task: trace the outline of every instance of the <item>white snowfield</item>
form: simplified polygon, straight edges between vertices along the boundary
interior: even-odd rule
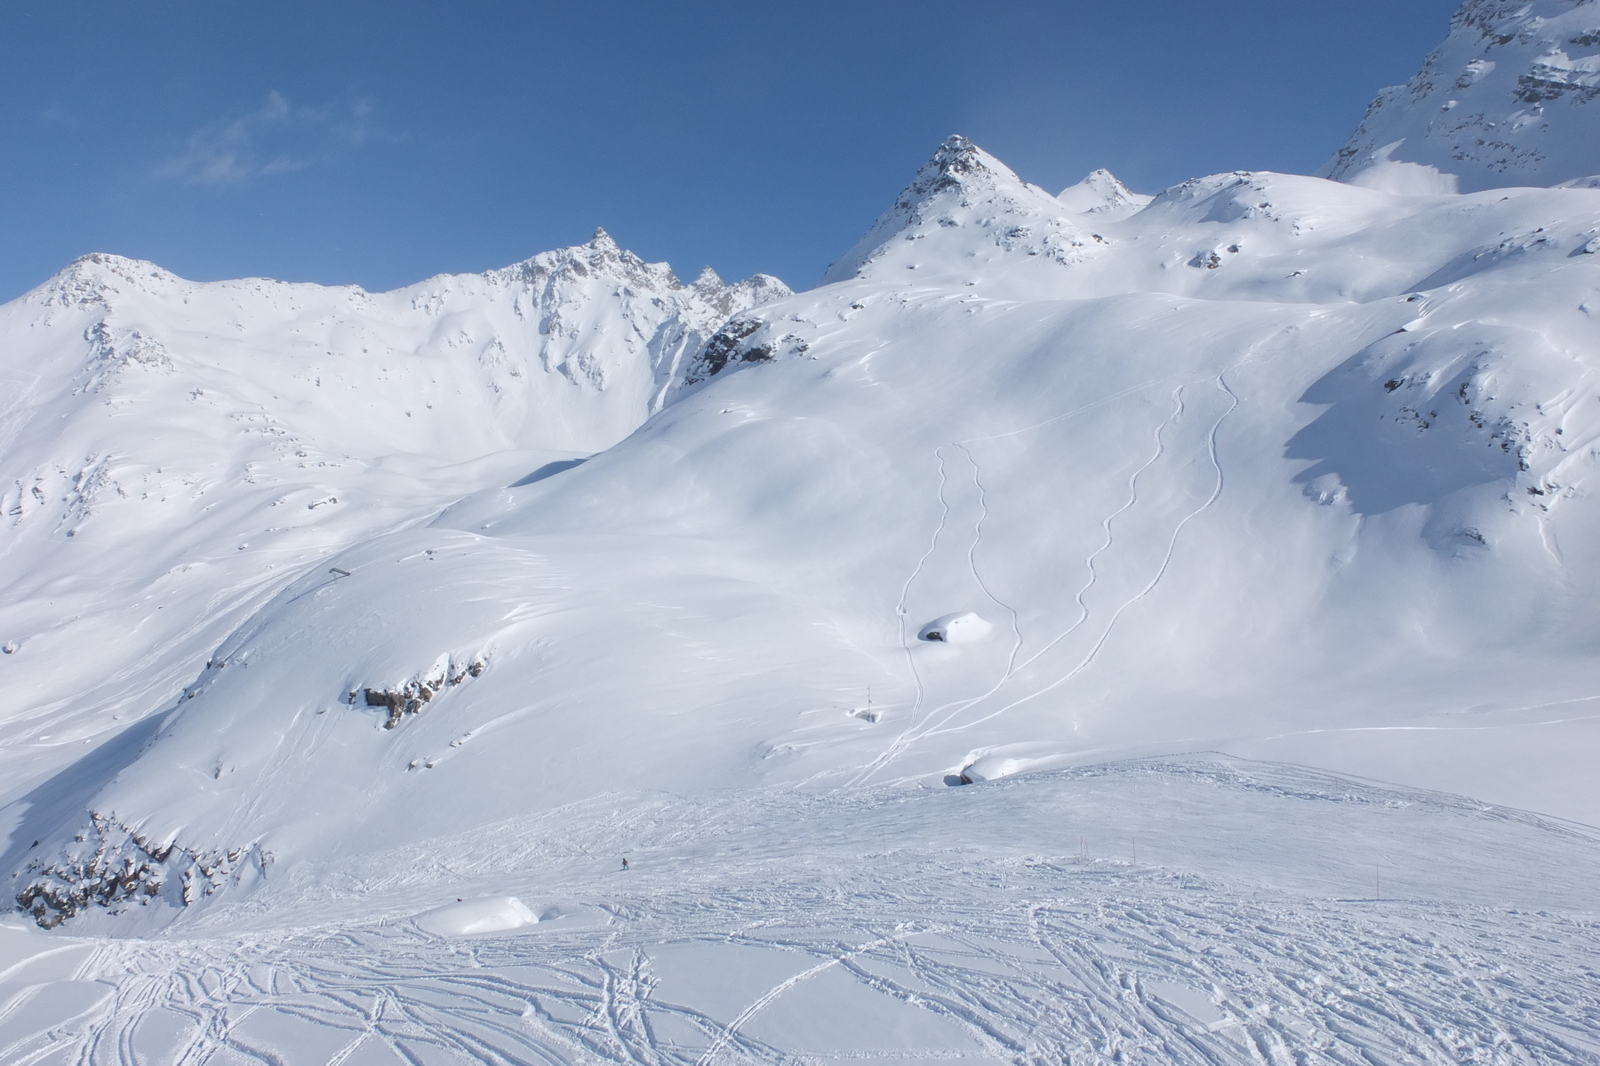
[[[1084,1062],[1600,1062],[1600,988],[1595,982],[1600,816],[1600,501],[1600,188],[1447,189],[1447,183],[1223,173],[1140,198],[1103,171],[1055,197],[953,136],[817,289],[793,295],[773,278],[685,285],[604,238],[489,275],[441,278],[390,295],[258,281],[194,285],[142,263],[92,256],[0,312],[6,512],[1,541],[1,865],[18,909],[0,933],[0,1063],[89,1062]],[[1451,39],[1486,12],[1515,21],[1513,5],[1467,4]]]

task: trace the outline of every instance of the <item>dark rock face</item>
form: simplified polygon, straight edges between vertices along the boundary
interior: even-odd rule
[[[759,320],[742,320],[736,319],[727,323],[708,341],[697,358],[695,367],[691,370],[692,380],[701,380],[720,373],[731,360],[751,362],[768,361],[772,358],[771,346],[743,344],[764,325]]]
[[[367,687],[347,694],[347,702],[354,704],[359,694],[367,707],[385,707],[389,713],[384,728],[393,730],[408,716],[419,713],[425,705],[447,688],[460,684],[467,679],[481,676],[487,667],[487,660],[480,655],[465,664],[458,664],[453,660],[447,660],[444,666],[395,686],[380,688]]]
[[[992,183],[992,172],[984,165],[976,145],[964,136],[958,134],[948,137],[897,199],[893,209],[911,214],[925,201],[944,191],[964,187],[969,180],[980,178]]]
[[[684,380],[686,385],[692,385],[716,376],[733,364],[748,364],[770,362],[782,355],[799,355],[808,350],[807,341],[795,334],[776,335],[772,324],[757,318],[736,317],[723,325],[698,352],[687,369]]]

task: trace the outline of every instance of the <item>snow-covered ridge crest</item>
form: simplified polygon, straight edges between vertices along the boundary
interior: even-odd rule
[[[1373,102],[1359,128],[1320,172],[1325,176],[1400,192],[1471,191],[1517,185],[1550,186],[1600,173],[1600,4],[1587,0],[1468,0],[1454,16],[1447,39],[1425,59],[1421,70],[1407,84],[1384,89]]]
[[[132,324],[148,299],[171,305],[155,317],[196,319],[204,316],[206,303],[224,305],[235,332],[249,334],[282,328],[304,334],[304,324],[292,322],[319,304],[335,304],[339,317],[392,322],[416,333],[415,349],[438,340],[439,320],[499,304],[511,312],[513,323],[454,333],[445,343],[479,347],[479,362],[504,371],[499,377],[519,378],[522,364],[533,361],[575,383],[601,389],[630,373],[642,354],[651,373],[648,410],[665,402],[667,380],[727,317],[791,292],[778,278],[763,274],[729,285],[707,266],[691,284],[680,281],[667,263],[647,263],[598,228],[589,243],[538,254],[520,263],[480,274],[442,275],[387,293],[370,293],[357,286],[323,286],[257,278],[192,283],[152,263],[104,253],[86,254],[15,303],[20,307],[45,308],[40,325],[55,324],[59,307],[101,313],[83,332],[92,347],[86,362],[95,388],[103,384],[107,362],[141,362],[173,369],[160,336],[191,322]],[[70,345],[51,353],[53,364],[75,357]],[[631,328],[613,331],[605,319],[619,314]],[[528,322],[537,327],[532,336],[516,336]],[[337,345],[328,344],[326,354],[337,354]],[[186,309],[198,301],[198,314]]]
[[[151,292],[182,283],[182,279],[152,263],[107,253],[90,253],[78,258],[24,299],[33,297],[43,303],[69,307],[108,303],[109,296],[125,285],[141,291]]]

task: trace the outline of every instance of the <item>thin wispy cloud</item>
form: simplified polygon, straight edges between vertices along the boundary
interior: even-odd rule
[[[154,170],[154,178],[190,185],[218,187],[238,185],[258,179],[304,170],[335,154],[341,148],[364,143],[379,135],[371,123],[375,108],[371,99],[363,98],[342,106],[313,107],[293,104],[277,90],[270,92],[261,106],[244,115],[207,124],[189,135],[182,149],[168,157]]]

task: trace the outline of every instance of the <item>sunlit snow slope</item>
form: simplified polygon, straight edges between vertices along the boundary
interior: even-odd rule
[[[1594,676],[1600,518],[1592,490],[1599,425],[1600,190],[1559,188],[1416,196],[1280,174],[1223,174],[1176,185],[1133,213],[1103,178],[1109,211],[1047,194],[960,137],[950,139],[820,288],[739,312],[678,368],[683,387],[635,433],[573,469],[479,491],[438,514],[317,560],[202,656],[180,700],[34,789],[7,858],[22,904],[46,925],[100,903],[153,922],[339,856],[342,861],[614,791],[975,781],[1117,757],[1218,750],[1363,774],[1596,822],[1600,692]],[[629,424],[620,415],[585,436],[536,437],[539,447],[602,448]],[[670,380],[661,361],[633,393],[640,413]],[[918,640],[937,621],[950,639]],[[72,541],[91,545],[93,517]]]
[[[1446,41],[1426,58],[1421,70],[1405,85],[1386,88],[1376,98],[1359,128],[1323,169],[1326,176],[1398,192],[1473,191],[1506,186],[1600,183],[1600,102],[1600,4],[1586,0],[1467,0],[1454,18]]]
[[[338,549],[431,516],[464,493],[553,471],[618,442],[664,402],[684,360],[731,314],[789,290],[768,276],[726,287],[709,271],[686,287],[662,264],[645,264],[600,232],[592,242],[482,275],[438,277],[390,294],[264,280],[193,284],[147,263],[90,255],[0,312],[0,640],[8,709],[0,719],[0,748],[15,756],[4,772],[14,787],[73,757],[109,730],[171,702],[222,638],[295,575]]]

